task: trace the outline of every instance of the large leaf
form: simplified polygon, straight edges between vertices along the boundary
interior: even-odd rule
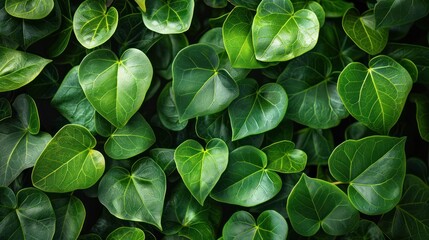
[[[192,19],[194,10],[194,0],[165,0],[161,1],[146,1],[146,11],[142,11],[144,24],[153,31],[163,34],[173,34],[180,33],[184,32],[188,30],[191,24]]]
[[[395,208],[395,209],[388,213],[383,215],[379,223],[380,228],[383,230],[390,239],[399,239],[422,240],[428,239],[429,233],[429,188],[427,184],[417,177],[413,175],[406,175],[404,183],[404,191],[400,203]]]
[[[184,121],[199,116],[207,115],[218,112],[226,108],[238,95],[238,88],[236,83],[226,71],[219,68],[219,58],[214,49],[208,45],[202,44],[195,44],[182,49],[177,55],[173,63],[172,69],[173,73],[173,92],[174,98],[179,114],[179,120]]]
[[[412,80],[407,70],[394,60],[389,57],[382,55],[372,58],[369,62],[369,68],[358,62],[351,63],[344,68],[339,77],[337,86],[338,92],[345,106],[352,116],[373,130],[386,135],[399,119],[407,98],[412,86]]]
[[[85,0],[80,4],[75,13],[73,17],[73,30],[75,34],[78,41],[86,48],[90,49],[98,46],[102,44],[108,40],[112,37],[117,27],[118,23],[118,12],[114,7],[110,7],[107,11],[107,9],[105,1],[95,0]]]
[[[96,140],[88,130],[80,125],[68,124],[61,128],[47,145],[38,159],[32,171],[32,181],[34,186],[46,192],[68,192],[80,189],[85,189],[95,184],[104,172],[105,164],[103,155],[98,151],[93,149],[96,145]]]
[[[56,218],[56,229],[54,239],[68,239],[72,240],[77,238],[79,236],[83,226],[86,214],[85,208],[83,204],[80,199],[74,196],[69,197],[61,198],[56,198],[51,200],[52,205],[54,209]]]
[[[118,218],[128,220],[145,222],[154,225],[162,230],[161,223],[161,218],[163,210],[163,206],[166,190],[166,178],[162,169],[150,158],[145,158],[137,161],[133,165],[130,173],[127,169],[120,167],[113,167],[104,175],[99,184],[98,190],[100,202],[108,209],[111,214]]]
[[[5,48],[0,46],[0,92],[4,92],[14,90],[20,88],[25,85],[34,80],[41,72],[46,65],[52,61],[36,55],[11,49]]]
[[[125,159],[130,158],[139,154],[146,150],[156,142],[155,134],[150,126],[140,113],[136,113],[130,120],[123,128],[116,129],[109,137],[106,141],[104,148],[105,151],[108,156],[114,159]]]
[[[144,240],[145,238],[145,233],[140,228],[132,227],[119,227],[113,231],[107,236],[106,240],[120,240],[124,239],[131,240]]]
[[[369,11],[361,15],[356,8],[350,8],[345,14],[342,21],[342,25],[346,33],[353,41],[356,45],[364,51],[371,55],[375,55],[379,53],[383,50],[387,43],[389,33],[387,29],[383,28],[377,29],[375,27],[375,19],[373,11]]]
[[[249,213],[245,211],[239,211],[233,214],[223,227],[222,234],[223,239],[227,240],[232,239],[237,239],[262,240],[266,239],[275,240],[279,240],[286,239],[288,231],[288,226],[286,220],[280,214],[273,210],[266,210],[259,215],[256,221],[253,216]]]
[[[267,157],[265,153],[253,146],[243,146],[234,150],[230,153],[228,165],[220,180],[211,193],[211,197],[218,201],[243,206],[255,206],[268,200],[275,196],[280,190],[282,183],[280,177],[274,172],[267,169]]]
[[[424,0],[414,0],[410,2],[409,1],[393,0],[378,0],[375,6],[374,10],[376,25],[377,28],[383,28],[392,27],[409,23],[413,22],[421,18],[426,16],[429,12],[429,3]]]
[[[360,212],[370,215],[378,215],[390,211],[400,200],[405,173],[406,162],[405,159],[405,138],[397,138],[385,136],[372,136],[358,140],[347,140],[338,146],[332,153],[329,159],[329,170],[333,177],[340,182],[349,183],[347,192],[351,202]]]
[[[302,9],[295,12],[291,0],[262,0],[257,9],[257,12],[252,25],[252,35],[253,43],[257,60],[270,62],[281,61],[286,61],[298,56],[312,49],[317,43],[319,32],[319,22],[315,13],[307,9]]]
[[[331,73],[332,67],[331,63],[328,58],[320,54],[314,53],[308,53],[291,61],[276,81],[283,86],[288,94],[289,102],[286,116],[290,119],[304,125],[314,128],[322,129],[334,127],[339,124],[342,119],[349,115],[341,100],[336,88],[336,76]]]
[[[324,232],[330,235],[343,235],[353,230],[359,219],[359,213],[352,205],[344,192],[334,185],[323,180],[311,178],[303,173],[300,179],[293,189],[288,198],[286,209],[292,226],[297,233],[304,236],[311,236],[315,234],[322,228]]]
[[[33,188],[26,188],[21,190],[15,195],[11,189],[4,187],[0,187],[0,230],[2,238],[7,237],[7,239],[32,239],[39,240],[52,239],[55,231],[55,214],[49,199],[43,192]]]
[[[292,141],[284,140],[272,144],[263,148],[262,150],[267,156],[267,169],[283,173],[294,173],[298,172],[303,171],[306,165],[307,161],[307,157],[306,153],[301,150],[295,149],[295,145]]]
[[[54,6],[54,0],[6,0],[5,4],[5,8],[8,13],[13,16],[19,18],[36,20],[34,19],[41,19],[49,15],[49,13],[53,10]]]
[[[112,51],[105,49],[96,50],[86,56],[82,61],[80,66],[78,75],[80,84],[87,98],[96,110],[100,114],[115,126],[119,128],[123,127],[134,114],[135,114],[142,104],[150,85],[152,79],[153,71],[150,61],[144,53],[138,49],[130,48],[123,53],[119,60]]]
[[[228,164],[228,147],[223,140],[215,138],[207,142],[205,149],[196,141],[191,139],[187,140],[178,146],[175,151],[174,157],[178,171],[182,178],[186,186],[198,202],[203,205],[206,198],[214,187],[225,170]]]
[[[275,128],[282,120],[285,115],[288,104],[288,97],[284,89],[279,84],[273,83],[268,83],[259,88],[258,83],[252,79],[245,79],[239,82],[240,95],[228,108],[228,112],[230,117],[232,132],[232,140],[237,140],[250,135],[253,135],[265,132]]]
[[[419,131],[421,138],[428,142],[429,142],[429,97],[425,95],[419,94],[421,95],[413,95],[412,98],[416,105],[416,118],[418,126]]]

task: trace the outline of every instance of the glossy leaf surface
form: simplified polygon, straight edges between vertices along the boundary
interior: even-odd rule
[[[429,2],[422,0],[415,0],[410,2],[406,1],[390,0],[379,0],[375,6],[374,10],[376,25],[377,28],[390,27],[406,24],[417,20],[425,16],[429,13]]]
[[[13,16],[18,18],[29,19],[41,19],[47,16],[53,10],[54,6],[54,0],[6,0],[5,4],[5,8],[8,13]]]
[[[73,195],[69,197],[61,198],[56,198],[51,200],[52,205],[55,212],[56,220],[56,230],[54,235],[54,239],[68,239],[72,240],[77,238],[80,234],[86,217],[86,211],[84,206],[81,200]]]
[[[173,173],[176,169],[176,165],[174,159],[174,155],[175,149],[161,148],[154,148],[149,151],[149,153],[151,158],[162,168],[166,175],[167,176],[168,176]]]
[[[305,152],[301,150],[295,149],[295,145],[292,141],[284,140],[272,144],[263,148],[262,150],[267,156],[267,169],[283,173],[294,173],[302,171],[305,167],[307,162],[307,156]]]
[[[324,10],[326,15],[326,17],[342,17],[346,11],[354,6],[352,2],[350,2],[343,0],[321,0],[320,3]]]
[[[145,235],[143,231],[139,228],[133,227],[121,227],[116,229],[107,236],[106,240],[120,240],[124,239],[133,240],[143,240],[145,239]]]

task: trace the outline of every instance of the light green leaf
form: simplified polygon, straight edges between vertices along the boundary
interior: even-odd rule
[[[429,3],[424,0],[414,0],[410,2],[409,1],[393,0],[378,0],[375,6],[374,10],[376,25],[377,28],[385,28],[392,27],[414,22],[415,21],[426,16],[429,12]]]
[[[248,207],[257,205],[261,203],[265,202],[273,197],[280,191],[282,183],[280,177],[274,172],[267,169],[267,157],[264,152],[252,146],[243,146],[234,150],[230,153],[228,165],[226,170],[221,177],[218,183],[212,191],[210,196],[217,201]]]
[[[419,94],[420,95],[415,94],[417,95],[412,95],[412,100],[416,105],[416,118],[419,131],[421,138],[426,141],[429,142],[429,98],[427,95]]]
[[[228,148],[224,141],[220,139],[214,138],[207,142],[205,149],[196,140],[189,139],[180,144],[175,150],[174,157],[178,171],[182,178],[186,186],[197,201],[203,206],[206,198],[212,190],[225,170],[228,164]]]
[[[253,43],[257,60],[270,62],[281,61],[286,61],[298,56],[310,50],[316,45],[318,38],[320,25],[315,13],[307,9],[302,9],[295,12],[292,4],[290,0],[262,0],[257,9],[257,12],[252,25],[252,35]]]
[[[150,158],[143,158],[134,163],[130,173],[127,169],[120,167],[113,167],[104,175],[99,184],[98,193],[100,202],[117,218],[126,220],[144,222],[151,224],[161,229],[161,218],[163,210],[163,206],[166,190],[166,178],[162,169]]]
[[[219,68],[219,58],[214,49],[208,45],[202,44],[194,44],[183,49],[178,53],[173,63],[172,69],[173,73],[173,95],[179,114],[179,120],[184,121],[199,116],[212,114],[220,111],[226,108],[238,95],[238,88],[236,83],[226,71]]]
[[[375,27],[375,19],[373,11],[366,12],[362,15],[354,8],[350,8],[345,14],[342,21],[342,25],[346,33],[353,41],[356,45],[364,51],[371,55],[375,55],[381,52],[385,47],[387,43],[389,33],[388,29],[383,28],[377,29]]]
[[[82,202],[78,198],[74,196],[62,198],[56,198],[51,200],[52,205],[55,212],[56,220],[56,229],[54,239],[59,239],[64,240],[68,239],[73,240],[79,236],[83,226],[86,215],[85,207]]]
[[[156,139],[155,134],[150,126],[140,113],[136,113],[130,120],[123,128],[116,129],[109,137],[106,141],[104,145],[104,149],[107,155],[114,159],[127,159],[137,155],[145,151],[154,144]]]
[[[253,135],[265,132],[275,128],[282,120],[285,115],[288,104],[288,97],[284,89],[279,84],[273,83],[268,83],[259,88],[258,83],[252,79],[244,79],[239,82],[239,88],[240,94],[238,98],[234,100],[228,108],[228,112],[230,117],[232,132],[232,141],[237,140],[250,135]]]
[[[179,131],[183,129],[187,126],[188,122],[187,120],[180,122],[179,119],[179,113],[173,98],[172,87],[172,83],[170,82],[165,85],[165,87],[161,92],[158,97],[157,104],[157,112],[160,120],[163,126],[170,130],[175,131]]]
[[[113,231],[107,236],[106,240],[144,240],[145,238],[145,233],[141,229],[134,227],[119,227]]]
[[[399,119],[407,98],[412,86],[412,80],[407,70],[394,60],[389,57],[382,55],[372,58],[369,62],[369,68],[358,62],[351,63],[344,68],[339,77],[337,86],[338,92],[345,106],[352,116],[373,130],[386,135]]]
[[[20,88],[25,85],[34,80],[40,73],[47,64],[52,61],[33,54],[11,49],[5,48],[0,46],[0,92],[4,92],[14,90]]]
[[[87,129],[79,125],[67,124],[59,130],[48,144],[38,159],[32,171],[32,182],[35,187],[47,192],[70,192],[79,189],[85,189],[90,187],[95,184],[104,172],[105,164],[103,155],[98,151],[93,149],[96,145],[96,140]]]
[[[303,171],[306,165],[307,161],[307,156],[305,152],[301,150],[295,149],[295,145],[292,141],[284,140],[272,144],[263,148],[262,150],[267,156],[267,169],[275,171],[282,173],[294,173],[298,172]]]
[[[359,213],[352,205],[344,192],[334,185],[323,180],[311,178],[303,173],[300,179],[293,189],[288,198],[286,209],[292,226],[297,233],[304,236],[311,236],[316,234],[320,228],[327,234],[336,236],[345,234],[352,231],[359,220]]]
[[[223,227],[222,236],[224,240],[237,239],[262,240],[266,239],[275,240],[281,240],[286,239],[288,231],[288,226],[286,220],[280,214],[273,210],[266,210],[259,215],[256,221],[253,216],[249,213],[245,211],[239,211],[234,213],[229,219]]]
[[[8,13],[13,16],[19,18],[35,20],[37,19],[41,19],[49,15],[49,13],[53,10],[54,6],[54,0],[6,0],[5,4],[5,8]]]
[[[146,11],[142,13],[144,23],[147,27],[153,31],[163,34],[175,34],[184,32],[188,30],[191,24],[192,19],[194,10],[194,0],[165,0],[163,1],[146,1]]]
[[[87,98],[96,111],[118,128],[125,126],[129,119],[135,114],[142,104],[150,85],[152,79],[153,71],[150,61],[144,53],[137,49],[130,48],[125,51],[119,60],[112,51],[105,49],[96,50],[87,55],[82,61],[80,66],[78,75],[80,84]]]

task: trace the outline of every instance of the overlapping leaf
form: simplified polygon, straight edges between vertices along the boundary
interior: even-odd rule
[[[429,142],[429,99],[427,96],[423,95],[413,95],[413,96],[412,100],[415,102],[416,106],[416,117],[419,131],[421,138],[428,142]]]
[[[306,153],[301,150],[295,149],[295,145],[292,141],[284,140],[272,144],[263,148],[262,150],[267,156],[267,169],[283,173],[293,173],[302,171],[305,167],[307,162],[307,157]]]
[[[68,239],[72,240],[77,238],[80,234],[86,217],[86,211],[84,206],[80,199],[74,196],[69,197],[61,198],[56,198],[51,200],[52,205],[55,212],[56,219],[54,239]]]
[[[183,121],[179,121],[179,113],[173,98],[172,87],[172,83],[168,83],[161,92],[158,97],[157,104],[157,112],[162,125],[168,129],[175,131],[179,131],[183,129],[187,126],[188,122],[187,120]]]
[[[414,0],[410,2],[406,1],[390,0],[380,0],[375,4],[374,11],[375,19],[377,28],[388,27],[392,27],[406,24],[417,20],[421,18],[426,16],[429,12],[429,2],[422,0]]]
[[[119,227],[113,231],[107,236],[106,240],[120,240],[124,239],[133,240],[143,240],[145,239],[145,235],[143,231],[139,228],[135,227]]]
[[[53,10],[54,6],[54,0],[5,0],[5,8],[8,13],[13,16],[18,18],[29,19],[41,19],[49,15],[49,13]]]

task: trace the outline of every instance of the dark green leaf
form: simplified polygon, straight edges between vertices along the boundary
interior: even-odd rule
[[[0,122],[5,119],[6,119],[12,116],[12,111],[11,106],[9,102],[6,98],[0,98]]]
[[[418,78],[418,74],[419,72],[417,67],[411,60],[407,59],[401,59],[399,62],[408,72],[410,75],[412,79],[413,83],[417,82]]]
[[[345,235],[345,236],[341,237],[341,240],[360,240],[364,239],[371,240],[385,240],[384,235],[383,233],[377,225],[373,222],[366,220],[362,219],[364,220],[360,220],[358,225],[356,229],[352,232]]]
[[[106,240],[144,240],[145,238],[145,233],[141,229],[134,227],[121,227],[116,229],[107,236]]]
[[[25,89],[27,93],[37,99],[48,99],[52,98],[57,91],[60,85],[59,82],[59,75],[56,67],[52,63],[47,65],[42,71],[35,79],[25,86]]]
[[[173,173],[176,169],[176,165],[174,159],[174,155],[175,149],[159,148],[154,148],[149,151],[149,153],[151,158],[162,168],[165,173],[167,177]]]
[[[345,130],[345,136],[346,140],[349,139],[353,139],[357,140],[368,136],[375,135],[377,134],[360,122],[355,122],[348,126]]]
[[[429,3],[424,0],[414,0],[410,2],[406,1],[394,0],[378,0],[375,6],[374,10],[376,25],[377,28],[382,28],[391,27],[395,26],[402,25],[413,22],[421,18],[426,16],[429,12]]]
[[[170,83],[169,81],[159,95],[157,102],[157,111],[159,118],[161,122],[164,127],[173,131],[179,131],[185,128],[188,124],[188,120],[180,122],[179,119],[179,113],[173,98],[172,87],[171,81]]]
[[[196,127],[196,134],[201,138],[207,140],[214,138],[219,138],[226,142],[231,141],[231,131],[227,111],[223,111],[225,112],[221,112],[213,114],[200,117],[197,118]]]
[[[227,0],[204,0],[204,3],[209,6],[215,8],[222,8],[226,7],[228,3]]]
[[[53,10],[54,6],[54,0],[5,0],[5,8],[8,14],[18,18],[29,19],[33,20],[37,19],[41,19],[49,15],[49,13]]]
[[[307,154],[308,158],[307,160],[307,164],[312,165],[317,165],[321,164],[325,165],[328,163],[328,159],[330,155],[334,148],[334,143],[333,136],[331,130],[314,129],[308,128],[304,128],[298,132],[296,143],[296,147],[303,150]]]
[[[267,156],[267,169],[283,173],[293,173],[303,171],[306,165],[307,161],[307,157],[306,153],[299,149],[295,149],[295,145],[293,142],[286,140],[282,141],[279,141],[263,148],[262,150]]]
[[[419,132],[422,139],[428,142],[429,142],[429,97],[425,95],[420,94],[418,95],[413,95],[412,97],[412,101],[415,102],[416,106],[416,116]]]
[[[256,10],[261,1],[262,0],[227,0],[231,3],[236,6],[245,7],[249,9]]]
[[[82,202],[78,198],[74,196],[63,198],[56,198],[51,200],[55,212],[56,220],[56,229],[54,239],[67,239],[74,240],[79,236],[85,220],[86,214],[85,208]]]
[[[324,10],[326,15],[326,17],[342,17],[348,9],[353,8],[354,6],[353,2],[349,2],[344,0],[321,0],[320,3]]]

